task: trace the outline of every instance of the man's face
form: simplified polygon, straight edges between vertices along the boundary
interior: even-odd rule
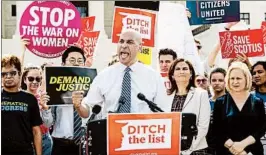
[[[1,75],[2,79],[2,84],[4,88],[10,89],[14,88],[19,87],[20,81],[20,77],[21,73],[19,72],[18,71],[13,65],[11,66],[7,65],[9,66],[3,67],[2,66],[2,71]]]
[[[81,53],[77,52],[71,52],[66,59],[65,64],[62,65],[65,66],[82,66],[86,65],[84,63],[84,59]]]
[[[119,61],[123,64],[127,66],[129,66],[136,62],[137,60],[137,54],[141,49],[141,39],[139,38],[137,38],[137,36],[135,33],[131,32],[124,32],[126,33],[122,33],[119,40],[117,49],[117,53],[119,58]]]
[[[225,89],[225,78],[223,74],[221,73],[214,73],[211,75],[211,79],[210,83],[214,91],[214,93],[218,93],[224,91]]]
[[[174,60],[173,61],[173,56],[171,55],[160,55],[159,59],[160,69],[161,72],[168,72],[169,69],[171,65]]]
[[[195,80],[195,84],[198,89],[199,87],[206,90],[208,89],[208,81],[206,77],[202,76],[197,76]]]
[[[254,67],[252,75],[253,75],[253,80],[257,86],[265,85],[266,83],[266,69],[265,71],[262,65],[256,65],[258,66]]]

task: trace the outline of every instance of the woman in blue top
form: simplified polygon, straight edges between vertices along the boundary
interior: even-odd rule
[[[213,127],[215,138],[216,146],[216,150],[218,155],[245,155],[249,153],[256,155],[263,155],[263,147],[260,139],[264,134],[266,130],[266,121],[264,105],[261,99],[250,93],[250,91],[252,84],[252,77],[248,68],[245,63],[239,62],[234,62],[230,67],[227,73],[226,78],[226,87],[228,91],[227,94],[217,99],[214,106],[213,119]]]

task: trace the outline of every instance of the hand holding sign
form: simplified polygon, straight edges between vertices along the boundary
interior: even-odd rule
[[[29,41],[29,39],[25,38],[24,39],[22,35],[21,37],[21,42],[22,54],[21,58],[22,66],[22,70],[23,68],[24,60],[26,48],[26,46],[30,44]]]
[[[186,9],[186,14],[188,18],[191,18],[191,13],[187,7]]]
[[[47,110],[49,107],[48,108],[47,104],[50,100],[50,96],[49,95],[48,96],[46,92],[42,92],[40,98],[40,104],[42,108],[42,109]]]
[[[22,51],[25,51],[26,50],[26,46],[30,44],[30,41],[29,43],[30,39],[26,38],[23,38],[23,36],[21,36],[21,41]]]
[[[230,22],[226,24],[225,28],[229,29],[229,30],[235,25],[239,23],[239,21],[235,22]]]
[[[79,108],[81,106],[82,98],[83,100],[84,91],[76,91],[72,92],[72,98],[73,104],[75,108]]]

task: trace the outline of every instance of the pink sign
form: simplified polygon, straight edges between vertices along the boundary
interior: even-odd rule
[[[25,38],[30,39],[30,43],[27,47],[30,51],[37,55],[41,57],[49,58],[53,58],[61,56],[65,49],[71,44],[77,42],[80,36],[81,30],[81,20],[80,15],[78,11],[74,5],[70,2],[66,1],[33,1],[27,8],[24,12],[21,18],[20,23],[20,34]]]

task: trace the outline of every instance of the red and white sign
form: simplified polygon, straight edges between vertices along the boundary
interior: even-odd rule
[[[93,32],[82,32],[81,36],[78,42],[78,44],[84,51],[84,52],[86,59],[91,58],[89,57],[93,57],[94,51],[97,44],[98,39],[100,31],[95,31]]]
[[[95,16],[89,16],[91,17],[87,17],[81,18],[81,31],[90,32],[88,31],[93,31],[94,27],[95,20]]]
[[[39,56],[47,58],[53,58],[61,56],[64,50],[71,44],[77,42],[80,36],[81,19],[78,11],[74,5],[70,2],[66,1],[34,1],[27,7],[22,16],[20,20],[19,30],[21,35],[25,38],[30,39],[30,43],[27,47],[30,51]]]
[[[266,21],[263,21],[261,27],[263,35],[263,41],[265,45],[266,43]]]
[[[115,6],[113,25],[112,38],[112,42],[116,44],[119,40],[120,35],[124,30],[129,29],[133,29],[137,31],[141,34],[143,42],[143,46],[155,47],[154,46],[154,38],[155,28],[156,12],[146,10],[130,8],[116,7]]]
[[[243,53],[248,57],[254,57],[263,56],[265,55],[264,51],[264,47],[262,35],[262,30],[260,29],[253,29],[255,30],[235,31],[229,31],[221,32],[219,33],[220,39],[222,58],[235,58],[238,53]]]
[[[161,75],[164,81],[165,87],[167,90],[171,89],[171,83],[168,77],[168,73],[166,72],[161,72]]]
[[[112,155],[139,154],[162,155],[175,155],[180,154],[181,126],[181,113],[154,113],[152,114],[108,114],[107,125],[108,123],[107,132],[107,154]]]

